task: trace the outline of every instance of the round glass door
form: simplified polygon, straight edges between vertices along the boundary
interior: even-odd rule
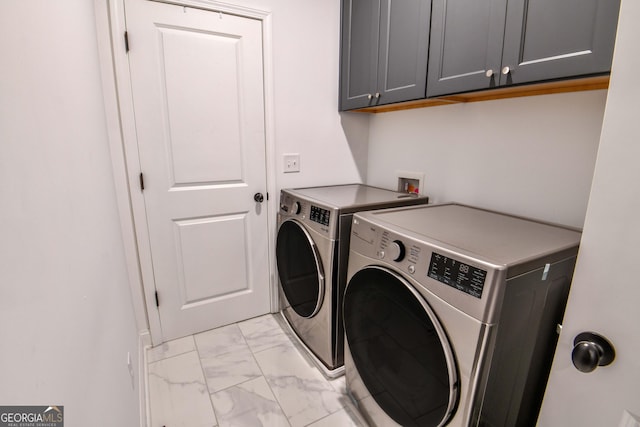
[[[307,318],[314,316],[320,308],[324,291],[324,278],[321,261],[315,243],[301,224],[293,220],[289,220],[282,223],[278,232],[276,246],[276,256],[278,272],[283,293],[294,311],[300,316]]]
[[[455,409],[459,393],[458,375],[452,351],[443,329],[428,304],[407,281],[398,275],[379,267],[367,267],[356,273],[348,283],[344,299],[344,323],[347,342],[357,371],[366,387],[379,406],[389,417],[402,426],[434,427],[445,425]]]

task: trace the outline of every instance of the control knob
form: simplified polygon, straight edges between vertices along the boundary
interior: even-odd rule
[[[405,253],[406,253],[404,244],[400,240],[395,240],[388,246],[388,252],[392,260],[398,262],[402,261],[405,257]]]
[[[294,202],[292,206],[292,211],[295,215],[299,214],[301,210],[301,206],[299,202]]]

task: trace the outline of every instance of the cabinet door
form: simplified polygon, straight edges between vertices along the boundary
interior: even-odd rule
[[[381,4],[380,19],[380,43],[378,73],[378,84],[376,92],[379,96],[375,96],[376,105],[425,98],[430,20],[431,0],[383,0]]]
[[[506,10],[506,0],[433,0],[427,93],[428,97],[490,88],[498,85]],[[487,76],[489,70],[491,75]]]
[[[340,110],[346,110],[368,106],[374,102],[373,96],[376,92],[377,80],[378,51],[380,6],[380,0],[342,0],[341,39],[340,102]]]
[[[511,70],[509,74],[501,74],[501,84],[521,83],[609,72],[613,53],[619,8],[619,0],[509,0],[509,5],[505,30],[505,37],[502,67],[508,66]]]

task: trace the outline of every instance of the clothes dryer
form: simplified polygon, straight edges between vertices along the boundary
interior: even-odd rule
[[[360,184],[343,185],[281,190],[276,249],[276,258],[278,270],[281,313],[289,326],[326,376],[334,377],[342,374],[344,362],[343,351],[344,341],[340,308],[345,284],[352,216],[355,212],[428,203],[428,197],[396,192]]]
[[[347,390],[363,415],[372,426],[531,426],[535,424],[557,341],[557,327],[563,315],[581,235],[577,230],[457,204],[443,204],[358,213],[353,216],[347,286],[344,297],[345,367]]]

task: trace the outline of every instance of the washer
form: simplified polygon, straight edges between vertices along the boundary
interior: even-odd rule
[[[342,375],[344,365],[343,348],[344,342],[340,307],[346,279],[350,230],[354,212],[427,203],[428,197],[395,192],[360,184],[343,185],[281,190],[276,249],[276,256],[279,278],[280,307],[283,317],[327,378]]]
[[[528,426],[535,425],[557,341],[557,327],[563,316],[581,234],[577,230],[452,203],[354,214],[353,220],[347,284],[344,297],[345,367],[347,389],[363,417],[373,426]]]

